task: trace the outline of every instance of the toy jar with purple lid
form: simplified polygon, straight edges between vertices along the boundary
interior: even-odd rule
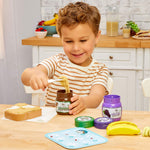
[[[122,106],[120,100],[120,96],[118,95],[108,95],[104,96],[104,102],[102,106],[102,113],[103,117],[108,117],[113,119],[113,121],[117,121],[121,120],[122,112]]]

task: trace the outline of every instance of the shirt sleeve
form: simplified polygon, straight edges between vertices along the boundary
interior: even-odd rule
[[[46,70],[47,68],[48,73],[48,77],[51,78],[53,76],[57,66],[57,64],[59,60],[59,54],[57,54],[57,55],[49,57],[50,58],[44,59],[42,62],[38,63],[44,66],[45,66]]]
[[[99,84],[104,86],[106,90],[106,94],[108,94],[109,93],[108,80],[109,71],[107,67],[103,64],[103,66],[102,64],[98,70],[97,75],[94,80],[92,84],[92,86],[96,84]]]

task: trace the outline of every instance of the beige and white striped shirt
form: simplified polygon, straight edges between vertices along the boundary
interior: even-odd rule
[[[93,59],[90,65],[86,67],[84,67],[76,65],[69,61],[69,60],[65,54],[61,53],[44,60],[40,64],[45,66],[47,69],[48,73],[48,77],[51,78],[55,79],[61,76],[65,76],[68,78],[70,90],[73,90],[73,94],[76,94],[84,96],[88,95],[90,92],[91,87],[96,84],[100,84],[104,86],[106,90],[106,93],[108,93],[107,87],[108,75],[108,69],[104,64],[100,63]],[[52,82],[54,83],[50,83],[47,89],[47,94],[46,96],[47,100],[46,105],[51,105],[55,104],[56,94],[57,94],[57,90],[64,89],[61,84],[60,82]]]

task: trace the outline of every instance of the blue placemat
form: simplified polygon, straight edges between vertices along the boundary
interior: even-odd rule
[[[83,148],[84,147],[95,145],[104,143],[108,141],[108,139],[100,135],[89,130],[85,128],[75,127],[77,128],[72,128],[55,132],[53,132],[45,134],[46,138],[47,138],[66,148],[71,149]]]

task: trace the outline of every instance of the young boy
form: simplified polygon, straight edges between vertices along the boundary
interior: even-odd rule
[[[97,8],[83,2],[76,2],[75,4],[71,3],[59,10],[59,17],[57,21],[57,31],[61,38],[64,51],[64,53],[60,53],[55,56],[51,56],[50,58],[44,60],[37,66],[33,68],[26,68],[22,74],[22,80],[23,84],[30,86],[35,90],[48,88],[47,91],[47,97],[46,105],[51,106],[55,104],[56,94],[58,90],[63,88],[59,82],[55,82],[48,85],[48,79],[52,78],[55,79],[61,76],[65,76],[68,78],[69,84],[70,89],[73,90],[74,95],[71,100],[72,102],[69,107],[70,110],[69,113],[74,115],[77,114],[86,108],[97,108],[103,99],[104,95],[108,94],[107,86],[108,74],[108,68],[103,64],[98,62],[92,58],[92,55],[94,48],[98,41],[100,34],[99,28],[100,20],[100,14]]]

